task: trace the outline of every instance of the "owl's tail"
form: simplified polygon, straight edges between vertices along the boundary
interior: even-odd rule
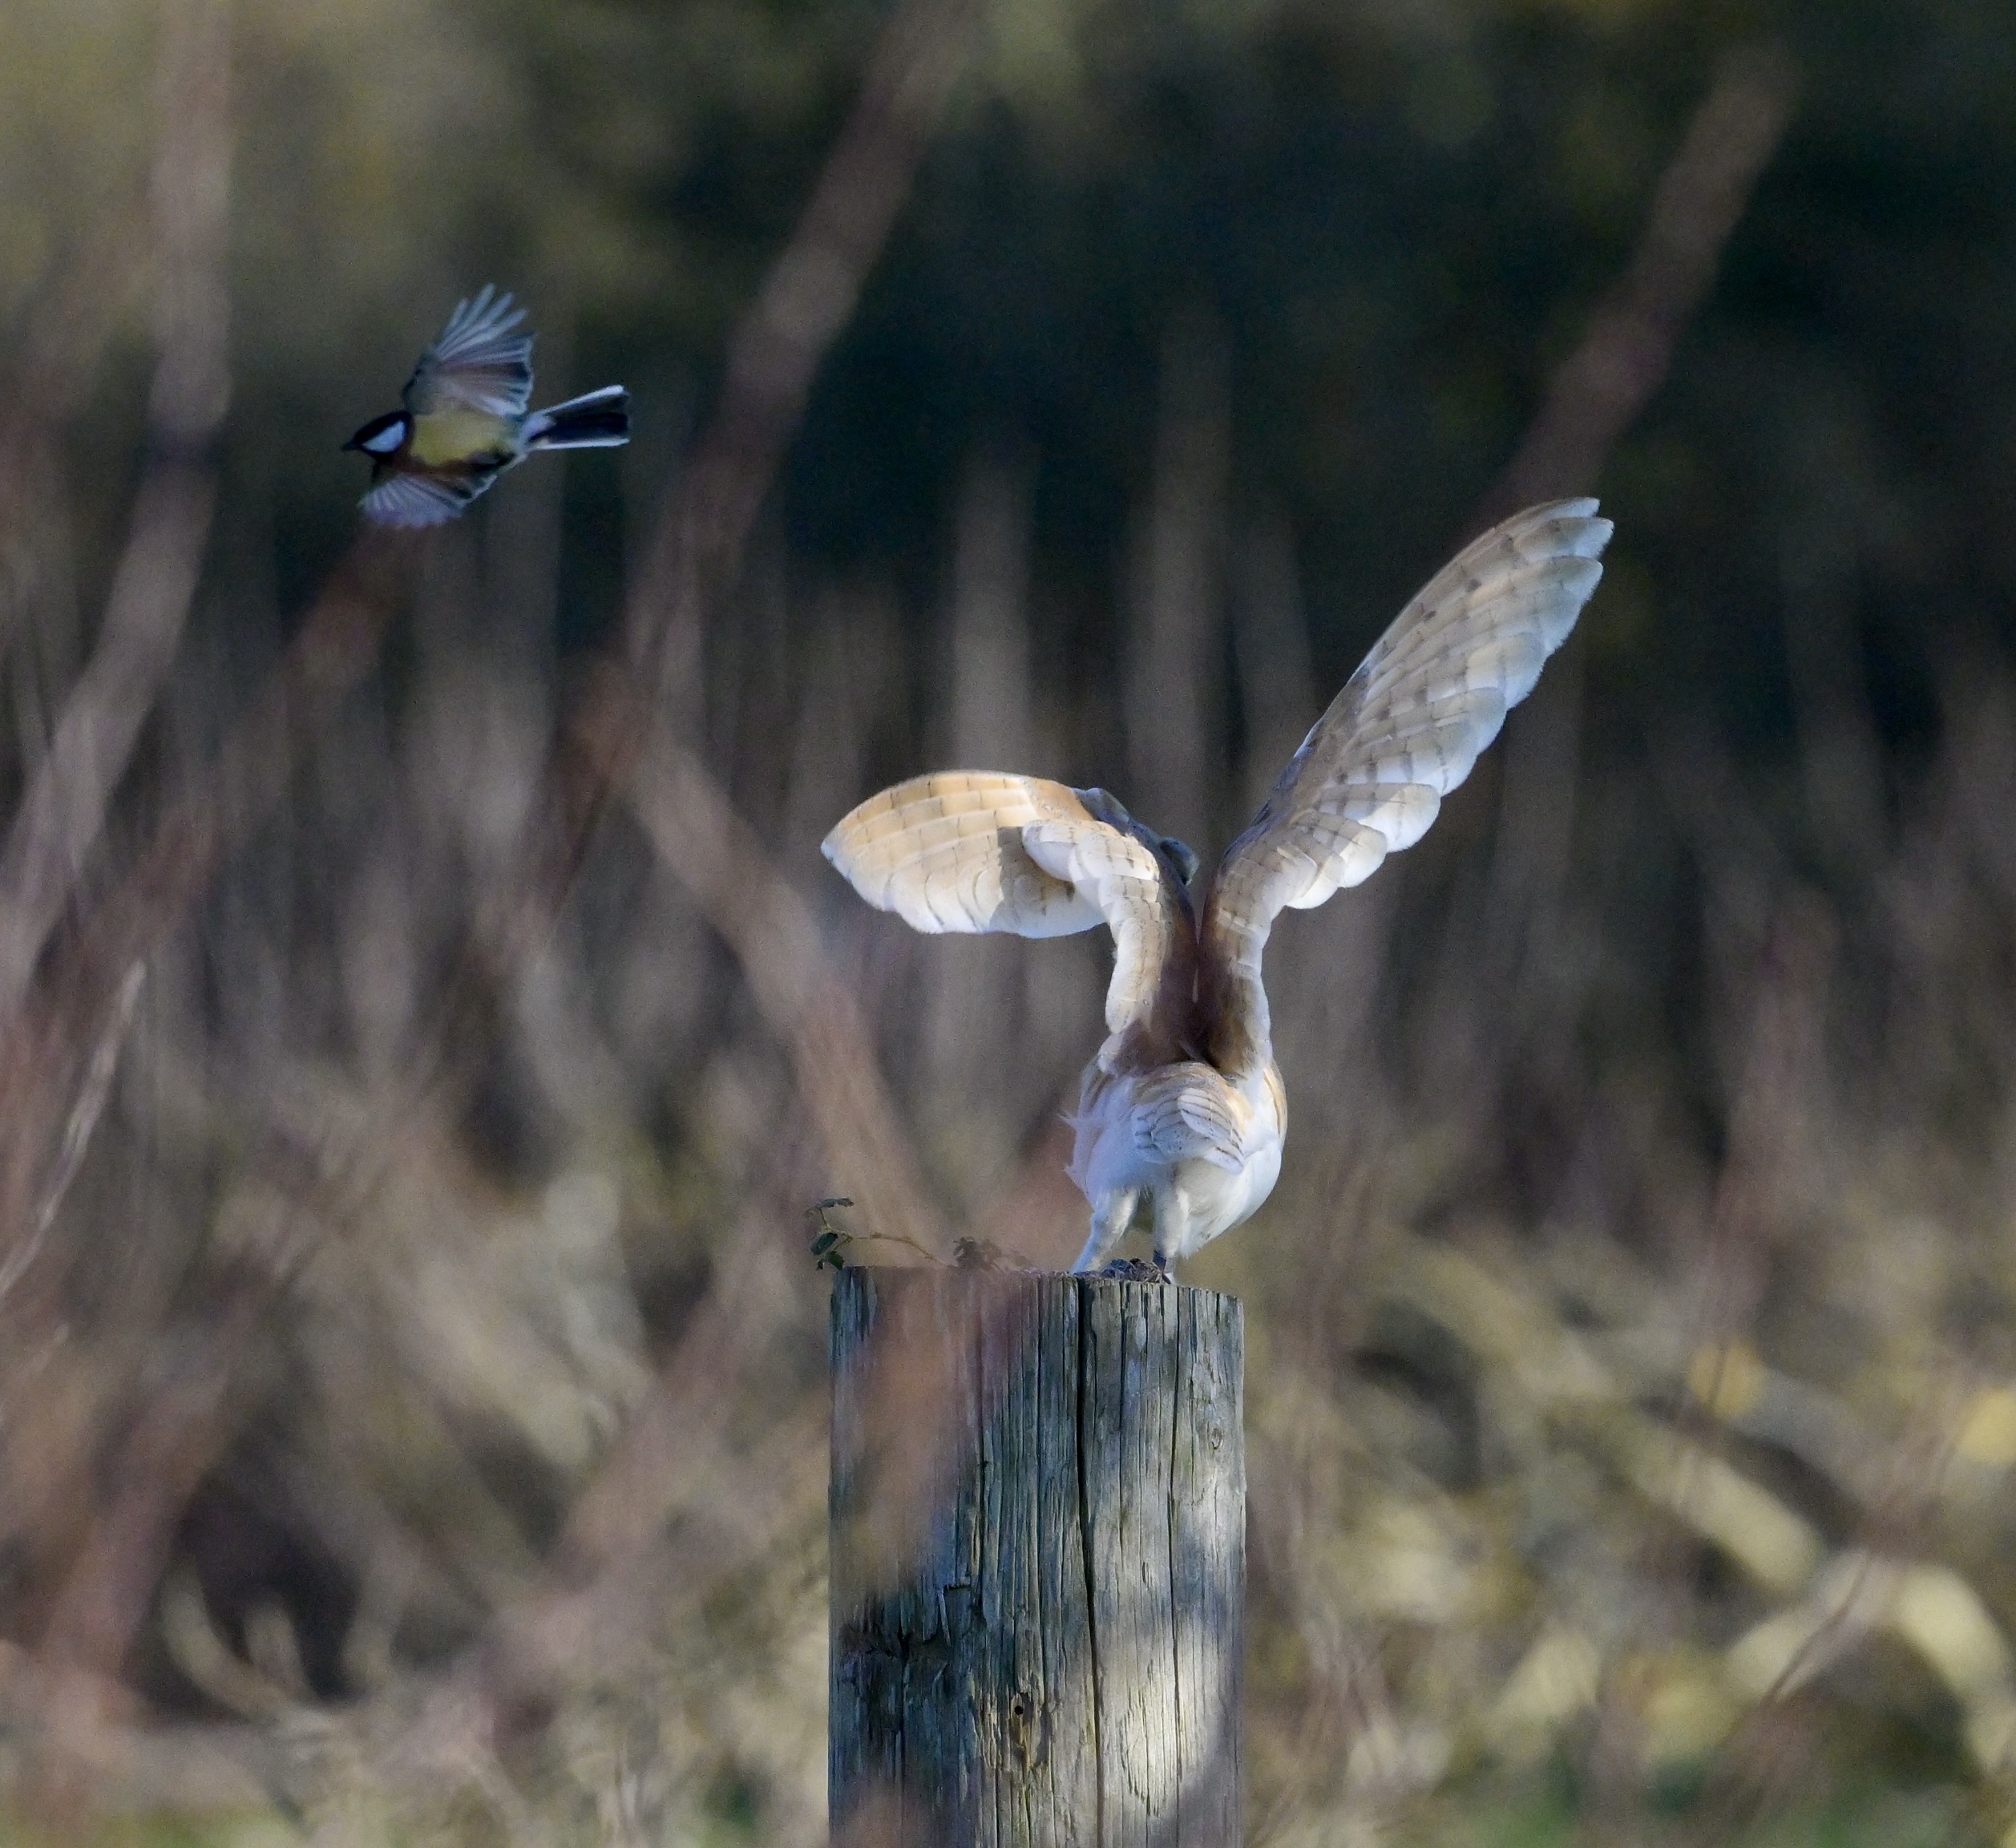
[[[614,385],[531,414],[524,427],[522,440],[526,450],[619,446],[629,440],[628,395],[626,388]]]

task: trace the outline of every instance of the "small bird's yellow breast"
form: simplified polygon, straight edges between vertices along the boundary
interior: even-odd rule
[[[517,454],[514,420],[483,412],[462,409],[415,416],[410,451],[410,460],[424,467],[442,467],[459,463],[507,459]]]

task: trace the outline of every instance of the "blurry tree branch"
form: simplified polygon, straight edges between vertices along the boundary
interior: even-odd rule
[[[138,289],[145,270],[145,211],[136,200],[128,212],[114,213],[49,281],[26,321],[4,399],[5,424],[0,427],[0,535],[15,524],[27,495],[27,478],[45,469],[50,437],[73,414],[91,380],[104,348]]]
[[[811,1464],[825,1446],[822,1418],[791,1420],[763,1442],[764,1467],[738,1467],[725,1438],[741,1378],[759,1353],[763,1316],[731,1282],[713,1292],[592,1482],[576,1501],[539,1583],[527,1599],[500,1612],[483,1646],[470,1654],[428,1705],[430,1753],[487,1748],[513,1710],[607,1666],[619,1652],[637,1646],[636,1615],[640,1580],[669,1581],[657,1600],[691,1608],[794,1522],[814,1513],[822,1494],[822,1472]],[[665,1523],[676,1512],[683,1517],[669,1549]]]
[[[1754,45],[1727,55],[1654,191],[1647,221],[1628,266],[1596,305],[1581,340],[1558,369],[1512,459],[1473,512],[1470,532],[1481,531],[1527,504],[1594,489],[1611,451],[1666,380],[1679,339],[1707,297],[1722,254],[1783,134],[1796,99],[1796,71],[1784,51]],[[1501,792],[1491,881],[1504,924],[1493,942],[1508,970],[1557,931],[1558,896],[1573,845],[1580,695],[1579,664],[1557,664],[1510,738],[1497,767]],[[1469,1021],[1470,1037],[1444,1081],[1483,1086],[1473,1108],[1489,1114],[1493,1089],[1513,1067],[1499,1047],[1484,1055],[1483,1022],[1498,1040],[1532,1041],[1539,1017],[1517,1020],[1466,1005],[1446,1013]],[[1498,980],[1493,989],[1544,1013],[1555,1005],[1546,984]],[[1451,993],[1470,990],[1476,973],[1464,958],[1452,958],[1446,972]]]
[[[1797,74],[1785,53],[1753,46],[1727,56],[1654,192],[1649,220],[1629,268],[1598,304],[1582,341],[1554,375],[1545,400],[1509,463],[1472,516],[1472,528],[1481,532],[1521,507],[1551,497],[1586,492],[1592,486],[1610,448],[1664,381],[1679,336],[1707,293],[1725,246],[1781,138],[1795,101]]]
[[[58,499],[59,440],[95,370],[99,358],[138,289],[146,240],[139,228],[142,208],[136,203],[129,211],[109,213],[84,247],[46,283],[22,330],[10,377],[0,397],[0,649],[10,644],[25,613],[33,606],[32,588],[48,570],[43,525],[52,503]]]
[[[33,991],[37,952],[64,903],[169,651],[157,645],[171,621],[179,632],[208,516],[202,498],[163,495],[131,561],[135,612],[115,629],[121,650],[95,683],[71,750],[95,774],[86,803],[59,804],[51,794],[34,835],[36,876],[11,964],[0,960],[0,1005],[15,1004],[0,1041],[0,1119],[10,1128],[0,1187],[10,1248],[25,1239],[35,1200],[46,1192],[64,1100],[77,1088],[87,1047],[127,973],[147,959],[199,900],[218,869],[279,802],[313,737],[374,661],[418,548],[410,538],[367,532],[354,547],[210,769],[168,811],[120,888],[79,924]],[[660,689],[669,676],[690,676],[709,600],[730,576],[795,426],[812,374],[857,300],[961,66],[973,24],[971,0],[918,0],[895,17],[871,62],[867,83],[793,238],[733,342],[710,435],[681,475],[633,605],[627,633],[632,684]],[[754,849],[751,835],[699,765],[675,754],[642,800],[731,943],[808,1076],[808,1093],[831,1134],[871,1151],[891,1228],[924,1224],[920,1190],[879,1088],[860,1082],[869,1042],[849,998],[819,972],[810,920]],[[191,1402],[187,1393],[142,1417],[130,1435],[131,1475],[55,1600],[47,1640],[54,1660],[115,1672],[157,1566],[161,1542],[216,1438],[228,1381],[208,1375]],[[557,763],[530,882],[518,882],[504,929],[478,934],[508,972],[543,940],[584,853],[606,795],[635,769],[654,711],[650,700],[610,701],[571,730]],[[213,425],[223,398],[220,376],[186,358],[163,368],[164,467],[192,467],[193,439]],[[18,1363],[34,1349],[11,1336],[39,1326],[54,1308],[52,1276],[7,1304],[6,1345]],[[94,750],[91,720],[118,729],[117,751]],[[620,1498],[625,1506],[652,1506],[663,1483]],[[218,1341],[216,1367],[227,1369],[244,1344]],[[633,1446],[647,1478],[659,1447]],[[729,862],[758,874],[753,896]],[[194,425],[192,406],[208,406],[212,425]],[[451,1040],[459,1013],[452,998],[446,1024]]]
[[[34,1260],[76,1175],[108,1097],[146,973],[144,964],[135,963],[121,986],[117,1003],[93,1051],[30,1222],[0,1263],[0,1303],[4,1303],[15,1281]]]
[[[884,32],[859,100],[790,242],[734,338],[713,419],[662,516],[626,618],[626,667],[606,664],[569,722],[553,770],[551,807],[535,819],[530,897],[518,891],[480,941],[511,968],[542,940],[576,874],[608,795],[624,788],[645,834],[741,962],[759,1009],[790,1050],[798,1082],[832,1161],[844,1168],[876,1228],[932,1243],[934,1216],[875,1057],[873,1040],[856,1005],[827,966],[810,914],[707,770],[661,721],[665,701],[696,686],[705,620],[729,580],[799,418],[815,367],[851,312],[963,67],[976,19],[972,0],[911,0]],[[689,1402],[679,1377],[700,1357],[720,1403],[720,1371],[741,1349],[725,1329],[696,1328],[568,1523],[550,1587],[499,1628],[433,1712],[451,1738],[487,1740],[511,1705],[562,1668],[657,1538],[673,1482],[697,1465]]]
[[[215,1321],[182,1324],[157,1344],[144,1401],[119,1439],[50,1608],[26,1679],[39,1687],[38,1752],[30,1791],[42,1822],[61,1829],[75,1806],[100,1801],[121,1777],[141,1776],[147,1801],[172,1801],[177,1792],[157,1766],[147,1769],[144,1736],[123,1724],[132,1701],[121,1680],[134,1639],[144,1620],[189,1498],[234,1434],[246,1396],[237,1389],[245,1352],[270,1306],[279,1279],[270,1274],[243,1278]],[[200,1749],[188,1789],[215,1797],[219,1779],[243,1778],[257,1749],[253,1734],[219,1729],[215,1741],[239,1746],[209,1764]]]
[[[127,209],[109,212],[43,287],[22,330],[6,389],[0,392],[0,649],[8,645],[30,600],[22,592],[42,571],[41,519],[55,495],[59,436],[75,414],[106,346],[135,297],[144,269],[143,208],[137,200]]]
[[[216,1328],[183,1328],[172,1376],[157,1380],[122,1445],[100,1506],[53,1607],[38,1652],[46,1662],[116,1678],[147,1608],[187,1500],[222,1449],[230,1431],[231,1375],[269,1297],[270,1286],[238,1289]]]
[[[791,237],[730,341],[718,403],[710,426],[677,486],[626,613],[625,646],[645,685],[662,691],[692,684],[709,604],[735,569],[754,520],[797,427],[816,368],[852,314],[869,273],[882,252],[966,62],[979,17],[976,0],[904,0],[875,49],[857,101],[829,156]]]
[[[0,1396],[8,1411],[0,1484],[12,1486],[14,1461],[38,1442],[34,1407],[13,1388],[42,1353],[51,1298],[46,1292],[12,1295],[33,1264],[104,1102],[152,942],[90,960],[68,1005],[22,1011],[38,959],[66,908],[140,730],[180,642],[208,537],[216,490],[210,451],[228,400],[227,259],[230,168],[229,10],[224,0],[172,0],[164,7],[156,79],[157,131],[149,194],[154,261],[156,368],[148,406],[148,459],[94,657],[71,694],[0,851],[0,1083],[8,1141],[0,1150],[0,1299],[8,1308]],[[71,1582],[84,1599],[54,1627],[63,1659],[115,1673],[152,1583],[147,1570],[181,1506],[176,1494],[157,1519],[131,1518],[154,1486],[137,1473],[122,1475],[123,1511],[95,1527]],[[78,390],[99,334],[89,316],[75,339],[46,333],[46,394],[59,402]],[[6,459],[24,465],[30,449],[9,445]],[[156,1406],[155,1438],[173,1399]]]
[[[54,949],[52,964],[0,1033],[0,1240],[10,1248],[30,1230],[32,1205],[46,1195],[56,1126],[70,1114],[81,1070],[135,964],[145,963],[188,916],[220,867],[284,799],[295,765],[317,732],[372,667],[386,627],[410,576],[417,548],[411,537],[374,530],[360,537],[333,574],[272,677],[261,689],[203,778],[171,806],[135,864],[114,892]],[[0,1400],[5,1400],[6,1344],[0,1342]]]
[[[837,1185],[858,1202],[870,1232],[933,1247],[943,1242],[910,1142],[877,1061],[874,1036],[856,1001],[828,963],[810,909],[774,864],[762,843],[693,754],[661,731],[630,777],[629,804],[661,859],[695,896],[707,918],[737,956],[763,1017],[790,1051],[798,1087],[820,1134]]]
[[[55,949],[50,968],[0,1039],[0,1227],[9,1289],[0,1302],[0,1494],[21,1564],[24,1609],[43,1612],[42,1644],[65,1688],[119,1673],[188,1496],[229,1436],[239,1405],[235,1380],[281,1277],[248,1279],[216,1324],[168,1329],[160,1361],[182,1377],[195,1341],[208,1361],[150,1405],[115,1393],[105,1405],[127,1423],[123,1434],[99,1429],[81,1447],[62,1391],[30,1386],[41,1368],[63,1363],[63,1304],[67,1267],[43,1241],[51,1211],[75,1170],[117,1057],[121,1024],[148,960],[194,908],[220,867],[284,799],[304,746],[369,670],[414,556],[410,539],[370,534],[354,546],[275,672],[201,781],[169,811],[136,867]],[[99,1462],[116,1470],[102,1494],[93,1485]]]
[[[661,705],[675,734],[691,730],[706,620],[737,572],[749,535],[797,428],[815,370],[849,317],[893,226],[969,53],[979,11],[974,0],[905,0],[876,45],[859,97],[787,244],[731,339],[717,405],[702,438],[671,489],[625,612],[624,649],[632,684],[655,697],[596,723],[593,752],[582,753],[583,727],[572,727],[553,767],[549,804],[535,812],[526,857],[536,877],[504,896],[511,909],[479,934],[491,952],[511,967],[543,937],[575,876],[608,795],[628,778]]]
[[[0,1024],[18,1012],[42,949],[69,899],[139,731],[180,643],[209,532],[216,487],[210,451],[228,401],[227,257],[230,170],[229,9],[224,0],[168,0],[164,6],[156,101],[159,123],[150,192],[156,265],[155,338],[158,357],[148,407],[150,452],[94,656],[63,710],[52,742],[0,847]]]
[[[180,640],[208,532],[216,490],[209,451],[228,401],[227,257],[230,170],[229,9],[224,0],[169,0],[164,8],[156,82],[157,128],[149,195],[154,265],[156,368],[148,406],[149,456],[94,656],[71,697],[0,850],[0,1098],[6,1134],[0,1158],[0,1301],[20,1282],[38,1249],[101,1110],[150,940],[119,945],[87,964],[67,1004],[23,1011],[38,959],[63,913],[134,744]],[[53,317],[35,331],[34,411],[59,414],[79,390],[110,323],[116,265],[109,249],[81,264],[75,286],[58,292],[75,321]],[[0,443],[0,520],[18,511],[26,475],[42,437],[10,433]],[[36,1318],[11,1302],[0,1394],[36,1344],[21,1338]],[[9,1443],[27,1441],[17,1416]]]
[[[761,1009],[786,1044],[830,1155],[879,1231],[931,1244],[935,1217],[874,1057],[873,1040],[853,1001],[827,968],[810,915],[699,758],[679,741],[690,719],[705,621],[734,576],[752,527],[797,427],[814,371],[853,310],[964,67],[978,17],[972,0],[907,0],[877,44],[859,97],[790,239],[731,341],[719,398],[705,435],[673,488],[626,613],[624,666],[598,675],[562,738],[523,856],[531,876],[505,882],[476,934],[482,953],[507,974],[537,950],[573,882],[609,794],[627,787],[647,835],[742,962]],[[450,1002],[441,1041],[451,1062],[468,1028],[459,1015],[477,998],[467,981]]]
[[[240,1810],[263,1802],[277,1781],[285,1748],[251,1727],[233,1724],[141,1726],[132,1721],[131,1697],[118,1685],[73,1668],[50,1668],[13,1645],[0,1641],[0,1724],[16,1739],[59,1746],[62,1779],[73,1787],[74,1806],[184,1809],[200,1812]]]

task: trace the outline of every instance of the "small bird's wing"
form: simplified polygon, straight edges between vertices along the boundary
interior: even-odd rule
[[[532,386],[531,334],[514,332],[525,318],[525,310],[513,308],[511,295],[496,296],[493,287],[487,285],[475,298],[459,303],[439,337],[422,356],[402,394],[406,408],[417,417],[464,409],[495,416],[515,418],[525,414]]]
[[[1154,851],[1129,830],[1132,819],[1101,791],[1082,792],[1042,778],[1002,773],[958,771],[923,775],[887,789],[859,806],[837,825],[822,845],[826,856],[864,899],[926,933],[1001,932],[1034,938],[1073,934],[1105,922],[1113,932],[1117,954],[1105,1008],[1109,1033],[1117,1033],[1152,1007],[1174,920],[1174,903]]]
[[[428,475],[399,473],[386,475],[360,500],[364,514],[378,524],[402,528],[420,528],[439,524],[455,516],[487,485],[488,478],[463,475]]]
[[[1217,874],[1202,930],[1206,956],[1227,979],[1214,1044],[1221,1068],[1236,1070],[1267,1056],[1267,1023],[1259,960],[1271,924],[1283,907],[1307,908],[1370,875],[1388,854],[1412,845],[1434,821],[1441,798],[1459,786],[1501,727],[1507,710],[1529,694],[1546,659],[1566,638],[1602,574],[1598,558],[1613,530],[1591,499],[1570,499],[1525,509],[1477,540],[1435,576],[1388,629],[1310,733]]]

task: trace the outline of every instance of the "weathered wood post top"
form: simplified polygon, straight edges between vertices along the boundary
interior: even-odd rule
[[[1020,1272],[850,1268],[836,1277],[833,1301],[830,1802],[834,1841],[854,1848],[1234,1847],[1241,1842],[1239,1721],[1244,1561],[1242,1307],[1234,1298],[1172,1284]]]

